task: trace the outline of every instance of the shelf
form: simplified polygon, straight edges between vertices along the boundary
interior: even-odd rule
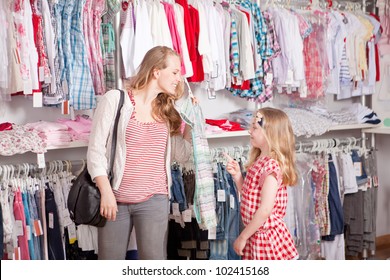
[[[206,138],[208,139],[221,138],[238,137],[242,137],[249,136],[248,131],[249,130],[243,130],[241,131],[230,131],[218,133],[212,134],[206,134]]]
[[[378,125],[371,124],[367,124],[366,123],[362,124],[356,124],[340,125],[336,125],[329,128],[328,131],[333,131],[346,130],[361,129],[370,128],[374,128]]]
[[[328,131],[338,131],[344,130],[365,129],[377,129],[376,126],[378,125],[368,124],[364,124],[356,124],[340,125],[336,125],[329,128]],[[248,130],[243,130],[243,131],[223,132],[222,133],[210,134],[206,135],[206,138],[211,139],[216,138],[220,138],[239,137],[248,136]]]
[[[363,129],[363,132],[373,133],[390,134],[390,128],[376,128],[376,125],[368,124],[353,124],[349,125],[339,125],[331,127],[328,131],[350,130],[357,129]],[[206,134],[206,138],[209,139],[227,138],[234,137],[249,137],[248,130],[243,130],[241,131],[228,131],[219,133],[211,134]],[[68,144],[59,145],[53,146],[47,146],[47,150],[74,148],[87,147],[88,143],[81,141],[75,141]]]
[[[368,133],[381,134],[385,134],[389,135],[390,133],[390,127],[375,127],[377,128],[373,128],[363,129],[363,132]]]
[[[74,148],[87,147],[88,145],[89,144],[84,141],[74,141],[67,144],[60,145],[50,146],[47,147],[47,150],[52,150],[61,149]]]

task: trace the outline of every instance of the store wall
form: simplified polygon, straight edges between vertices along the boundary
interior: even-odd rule
[[[390,176],[388,164],[388,159],[390,155],[390,136],[376,136],[377,141],[378,157],[378,170],[380,182],[380,186],[378,198],[377,235],[381,235],[390,234],[390,200]],[[19,124],[41,120],[53,121],[62,117],[60,108],[32,108],[32,100],[24,96],[15,96],[10,103],[0,103],[0,122],[8,121]],[[206,92],[201,90],[199,86],[192,86],[192,90],[199,101],[205,118],[227,118],[228,113],[242,108],[246,108],[250,110],[256,110],[255,104],[238,97],[234,97],[229,91],[219,91],[215,99],[209,99]],[[61,159],[74,160],[84,159],[86,155],[86,147],[78,148],[56,150],[50,150],[45,155],[45,160],[48,161]],[[209,139],[210,147],[215,147],[241,145],[246,145],[250,142],[248,136],[241,137]],[[8,163],[15,164],[25,162],[37,163],[37,156],[31,152],[26,154],[9,157],[0,156],[0,164],[4,164]],[[351,100],[334,101],[332,96],[328,96],[324,102],[332,109],[336,110],[347,106],[353,102],[360,102],[360,98],[356,98]],[[352,136],[361,137],[360,129],[352,131],[341,131],[329,133],[320,137],[347,137]],[[76,113],[92,115],[92,111],[79,111]],[[275,97],[274,103],[282,103],[279,97]],[[261,106],[273,106],[273,103],[268,103]],[[387,109],[390,113],[390,103]],[[308,140],[306,138],[297,140]]]

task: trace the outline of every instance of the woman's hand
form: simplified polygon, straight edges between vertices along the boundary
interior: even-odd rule
[[[197,98],[193,95],[191,96],[192,104],[195,105],[199,104],[199,102]]]
[[[100,214],[108,220],[115,220],[118,209],[117,208],[117,203],[114,195],[111,189],[107,189],[106,191],[102,192],[101,193],[100,213]]]
[[[112,188],[107,176],[97,176],[95,179],[96,184],[98,187],[101,194],[100,211],[101,215],[109,220],[115,220],[116,218],[117,211],[118,211],[116,199],[113,192]]]

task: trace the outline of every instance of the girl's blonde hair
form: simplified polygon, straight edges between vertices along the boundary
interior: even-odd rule
[[[168,47],[162,46],[156,46],[148,51],[145,55],[139,67],[138,73],[127,83],[127,88],[130,89],[140,90],[144,88],[152,81],[153,75],[155,70],[161,70],[167,68],[167,61],[174,56],[180,58],[180,57],[175,51]],[[170,131],[170,135],[175,135],[180,133],[180,128],[182,121],[180,115],[177,111],[174,106],[175,101],[181,98],[184,90],[183,81],[180,81],[176,88],[174,95],[163,92],[159,93],[152,103],[152,116],[157,120],[167,122],[169,125]]]
[[[263,117],[263,124],[262,126],[264,130],[266,139],[270,150],[270,156],[279,162],[282,173],[282,180],[285,185],[292,186],[296,185],[298,178],[295,163],[295,139],[290,121],[286,113],[278,109],[266,107],[258,110],[255,114],[260,113]],[[250,153],[248,162],[246,166],[247,168],[253,165],[256,160],[261,153],[259,148],[252,147]]]

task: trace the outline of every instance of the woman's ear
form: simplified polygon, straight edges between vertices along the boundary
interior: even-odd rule
[[[160,70],[158,69],[154,69],[153,71],[153,75],[155,79],[158,79],[160,75]]]

